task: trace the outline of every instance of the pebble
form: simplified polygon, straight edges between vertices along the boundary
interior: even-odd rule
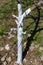
[[[24,48],[26,46],[27,40],[24,44]]]
[[[38,48],[39,47],[39,43],[38,45],[35,45],[35,48]]]
[[[6,46],[5,44],[5,48],[8,52],[10,49],[9,44],[7,44]]]
[[[32,36],[30,35],[32,34],[28,34],[28,37]]]
[[[31,64],[33,61],[33,59],[30,59]]]
[[[6,55],[7,57],[7,52],[1,59],[2,62],[5,61]]]
[[[4,38],[7,36],[3,35]]]
[[[5,57],[2,57],[1,59],[2,63],[5,59]]]
[[[30,62],[32,63],[32,59]]]
[[[3,51],[4,49],[4,47],[0,47],[0,51]]]
[[[39,50],[42,51],[43,51],[43,47],[39,47]]]
[[[27,55],[29,53],[27,50]]]
[[[32,43],[30,47],[30,49],[32,52],[35,48],[34,44]]]
[[[8,38],[9,39],[13,38],[15,36],[11,34],[10,35]]]
[[[22,60],[26,63],[27,60],[26,59]]]
[[[39,58],[41,58],[41,61],[43,61],[43,55]]]
[[[39,65],[39,63],[35,58],[34,62],[35,60],[35,65]]]
[[[3,65],[7,65],[6,60],[5,62],[4,60]]]
[[[14,53],[12,53],[12,56],[14,56]]]
[[[11,62],[11,57],[9,57],[7,58],[6,59],[7,62]]]

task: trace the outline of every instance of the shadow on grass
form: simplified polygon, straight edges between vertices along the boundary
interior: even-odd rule
[[[31,16],[32,20],[33,18],[34,20],[36,23],[35,22],[35,27],[31,34],[31,36],[27,38],[26,48],[24,49],[23,54],[23,59],[24,59],[27,53],[28,50],[29,52],[29,48],[33,39],[33,38],[37,32],[41,32],[39,31],[43,30],[43,28],[36,29],[38,28],[38,26],[40,18],[40,10],[37,6],[38,17],[34,18],[36,17]],[[33,21],[33,23],[34,23],[34,22]]]

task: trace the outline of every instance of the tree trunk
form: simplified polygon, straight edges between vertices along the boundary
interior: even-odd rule
[[[28,14],[38,6],[40,6],[40,3],[36,4],[38,5],[36,7],[35,5],[30,8],[28,8],[22,15],[22,5],[20,1],[21,0],[17,0],[18,2],[18,17],[14,15],[12,16],[17,19],[15,21],[17,25],[17,64],[21,64],[22,62],[22,41],[24,32],[23,31],[23,20],[25,16],[26,18]]]
[[[18,54],[17,57],[18,55],[17,59],[17,63],[20,64],[22,63],[22,44],[23,32],[23,20],[21,16],[22,16],[22,7],[21,3],[18,3],[18,18],[19,16],[18,20],[17,31],[17,40],[18,38],[17,45],[17,51],[18,49],[17,54]]]

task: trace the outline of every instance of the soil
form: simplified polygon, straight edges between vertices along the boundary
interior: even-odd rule
[[[0,44],[0,49],[3,47],[5,49],[0,50],[0,61],[0,65],[18,65],[16,64],[15,63],[17,59],[17,44],[15,42],[14,44],[10,43],[9,39],[8,41],[7,39],[6,44],[2,44],[4,45]],[[32,48],[34,50],[31,50],[31,46],[32,47],[31,45],[30,48],[25,57],[23,60],[23,61],[22,65],[43,65],[43,60],[41,60],[40,56],[36,56],[35,54],[35,50],[37,49]],[[5,47],[8,43],[9,44],[9,48],[11,49],[7,50],[6,51]],[[4,56],[5,57],[4,60],[1,60]],[[10,60],[9,58],[10,56]]]

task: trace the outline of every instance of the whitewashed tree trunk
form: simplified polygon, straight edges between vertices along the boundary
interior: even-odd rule
[[[20,0],[16,0],[18,1],[18,17],[14,15],[11,15],[15,18],[17,19],[15,21],[17,25],[17,29],[13,28],[12,30],[11,28],[11,32],[13,30],[17,30],[17,64],[21,64],[22,62],[22,44],[23,34],[25,34],[23,31],[23,21],[24,17],[25,17],[33,10],[38,6],[40,6],[40,3],[36,4],[38,5],[36,7],[35,5],[30,8],[28,8],[23,14],[22,11],[22,5]]]
[[[17,27],[17,57],[18,55],[17,60],[17,64],[21,64],[22,62],[22,44],[23,34],[25,34],[23,31],[23,21],[24,17],[26,17],[31,11],[30,7],[29,9],[27,9],[22,15],[22,5],[19,1],[18,4],[18,17],[14,15],[12,16],[16,18],[15,23],[16,21]]]
[[[17,59],[17,63],[20,64],[22,63],[22,45],[23,33],[23,21],[24,17],[28,14],[28,11],[26,11],[22,16],[22,4],[20,3],[18,3],[18,21],[17,30],[18,34],[17,32],[18,35],[17,38],[18,40],[17,45],[18,55]],[[30,12],[30,11],[29,10],[29,12]]]
[[[17,38],[18,39],[17,46],[18,53],[17,62],[18,64],[22,63],[22,44],[23,32],[23,18],[21,17],[22,15],[22,6],[19,2],[18,5],[18,17],[19,17],[18,21],[17,30],[17,35],[18,33]]]

